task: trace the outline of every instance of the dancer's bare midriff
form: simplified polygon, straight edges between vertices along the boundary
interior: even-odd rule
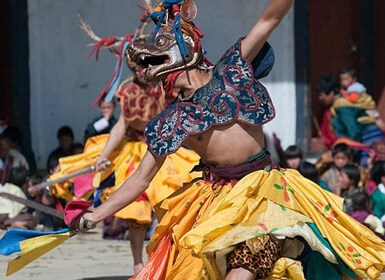
[[[246,160],[260,151],[265,147],[264,138],[262,127],[258,126],[252,126],[234,122],[227,125],[216,126],[200,134],[189,136],[185,141],[185,145],[198,153],[201,157],[201,161],[206,164],[223,167],[235,166],[245,162]]]

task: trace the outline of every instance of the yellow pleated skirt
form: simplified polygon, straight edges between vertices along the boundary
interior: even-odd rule
[[[139,223],[150,223],[152,207],[181,187],[185,181],[189,181],[199,173],[190,173],[190,171],[199,161],[199,157],[195,152],[181,147],[177,152],[167,157],[162,167],[152,181],[149,187],[144,194],[135,201],[115,214],[116,218],[136,220]],[[93,181],[94,190],[96,190],[102,182],[114,173],[115,177],[115,184],[104,189],[101,196],[102,201],[108,199],[121,185],[128,177],[134,173],[147,150],[147,145],[139,141],[129,141],[125,140],[115,149],[110,157],[111,163],[107,170],[95,174]],[[108,139],[108,134],[96,136],[88,139],[82,154],[62,158],[59,160],[60,166],[60,172],[51,176],[50,180],[55,179],[88,166],[93,165],[101,153]],[[51,190],[55,195],[68,201],[76,199],[88,200],[93,192],[87,193],[82,197],[74,197],[70,187],[73,180],[70,180],[64,183],[54,185]]]
[[[297,171],[288,169],[268,169],[253,172],[234,184],[228,183],[217,185],[203,180],[195,180],[163,201],[157,212],[161,220],[147,248],[149,259],[144,269],[135,279],[224,279],[226,272],[226,255],[231,252],[236,244],[243,242],[252,247],[260,237],[268,234],[277,238],[292,238],[296,236],[303,236],[312,249],[321,253],[329,262],[337,264],[337,259],[342,260],[345,266],[361,278],[380,279],[385,266],[385,242],[368,229],[342,211],[343,199],[322,189],[317,185],[301,176]],[[284,256],[276,262],[270,279],[304,279],[301,264],[292,257]],[[318,227],[319,237],[310,227]],[[327,242],[330,246],[324,246]]]

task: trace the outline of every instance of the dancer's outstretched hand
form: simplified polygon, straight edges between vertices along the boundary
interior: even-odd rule
[[[106,170],[108,167],[110,163],[110,160],[109,162],[108,158],[103,157],[99,157],[96,161],[95,163],[96,169],[97,172]]]
[[[76,229],[78,231],[82,233],[88,232],[88,231],[93,229],[96,227],[96,223],[91,220],[88,217],[87,219],[87,214],[91,213],[89,212],[88,212],[83,215],[79,216],[78,218],[74,220],[74,223],[72,227]]]
[[[82,232],[83,233],[95,228],[96,224],[93,220],[91,216],[95,209],[95,208],[91,207],[91,203],[83,201],[77,200],[68,202],[64,210],[64,220],[67,225],[72,229],[78,232]]]

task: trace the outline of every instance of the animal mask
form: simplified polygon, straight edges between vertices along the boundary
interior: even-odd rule
[[[164,30],[163,33],[159,34],[152,43],[135,43],[130,45],[126,52],[128,59],[141,67],[145,69],[144,77],[147,82],[157,82],[166,78],[168,74],[176,71],[189,69],[201,63],[203,58],[203,54],[201,49],[197,50],[193,38],[183,33],[183,38],[188,55],[184,56],[181,52],[176,39],[175,35],[172,31]]]

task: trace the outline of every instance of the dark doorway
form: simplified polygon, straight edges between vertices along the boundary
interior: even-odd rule
[[[379,110],[383,119],[385,119],[385,16],[385,1],[381,0],[376,0],[374,6],[374,14],[375,12],[374,21],[375,30],[374,34],[375,54],[374,58],[375,68],[374,82],[375,90],[376,95],[378,103],[381,103],[383,107],[379,107]]]
[[[0,1],[0,34],[3,34],[0,37],[0,118],[10,117],[12,111],[11,100],[11,56],[9,40],[10,40],[9,27],[9,6],[8,1]]]
[[[30,92],[29,69],[29,53],[28,30],[28,15],[27,0],[10,0],[6,1],[0,1],[0,35],[0,63],[1,67],[0,74],[0,115],[4,115],[9,117],[11,124],[16,125],[21,130],[23,145],[30,146]]]
[[[385,16],[385,1],[381,0],[368,1],[364,0],[340,0],[332,1],[316,0],[308,1],[300,0],[296,5],[296,36],[296,47],[297,85],[299,74],[300,82],[306,82],[309,86],[304,93],[311,96],[309,101],[306,96],[298,95],[299,89],[297,89],[297,96],[301,105],[310,107],[310,113],[305,116],[308,125],[303,128],[311,127],[311,132],[307,134],[314,138],[318,136],[317,123],[321,118],[323,109],[318,100],[318,95],[314,88],[320,77],[324,75],[334,75],[338,77],[340,69],[345,66],[353,66],[358,71],[358,79],[367,87],[368,91],[378,103],[385,86]]]
[[[323,109],[318,100],[318,94],[314,88],[320,77],[324,75],[333,75],[338,77],[340,69],[345,66],[354,66],[360,74],[360,40],[359,1],[353,0],[347,0],[327,1],[318,0],[314,1],[309,1],[309,56],[310,73],[309,78],[311,92],[312,128],[312,137],[318,137],[318,124],[322,117]]]

